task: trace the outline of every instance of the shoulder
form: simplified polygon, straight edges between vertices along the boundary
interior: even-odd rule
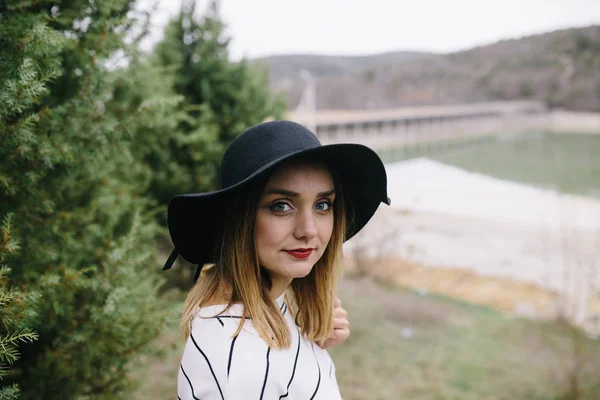
[[[208,316],[198,313],[193,319],[190,326],[190,331],[185,348],[184,353],[190,353],[198,355],[204,353],[209,353],[215,350],[217,355],[232,337],[235,330],[224,322],[222,318]]]
[[[235,304],[228,308],[223,304],[208,305],[201,308],[197,307],[194,311],[194,316],[190,324],[190,338],[194,337],[201,337],[207,340],[211,339],[216,340],[216,339],[231,338],[238,328],[243,310],[243,306]]]
[[[227,374],[230,350],[236,339],[235,334],[239,321],[227,317],[228,313],[217,314],[226,307],[222,305],[216,305],[195,310],[195,315],[191,323],[189,336],[186,342],[181,360],[178,383],[180,393],[194,393],[188,398],[216,398],[226,390]]]

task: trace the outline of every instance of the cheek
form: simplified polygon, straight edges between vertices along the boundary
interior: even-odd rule
[[[259,255],[280,245],[283,237],[284,237],[280,224],[276,223],[275,219],[269,216],[259,215],[256,221],[255,228],[255,241]]]
[[[265,242],[268,241],[268,231],[264,222],[259,219],[258,218],[255,225],[255,229],[254,233],[256,249],[259,256],[260,257],[264,252],[265,247],[269,245]]]
[[[327,243],[328,243],[332,235],[334,223],[333,213],[326,218],[324,218],[321,222],[321,224],[319,230],[320,235],[319,235],[322,242]]]

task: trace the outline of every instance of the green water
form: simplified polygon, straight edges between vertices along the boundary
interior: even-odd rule
[[[538,187],[568,193],[600,198],[600,135],[540,133],[529,132],[518,134],[499,134],[473,140],[451,143],[438,143],[427,146],[423,145],[383,150],[381,155],[385,162],[399,161],[417,157],[426,157],[467,170],[509,180],[525,183]]]

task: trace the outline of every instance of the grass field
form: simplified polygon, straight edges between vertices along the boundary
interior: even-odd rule
[[[424,295],[366,278],[361,279],[346,277],[340,282],[339,295],[348,311],[351,325],[351,337],[343,344],[329,350],[336,364],[338,381],[345,400],[410,399],[497,399],[530,399],[537,400],[600,399],[600,341],[590,339],[562,324],[519,319],[484,306],[477,306],[438,296]],[[157,357],[143,357],[133,375],[140,385],[134,399],[175,399],[177,373],[183,344],[174,314],[173,324],[156,342],[156,347],[164,353]],[[568,396],[569,389],[575,381],[579,389],[578,397]]]

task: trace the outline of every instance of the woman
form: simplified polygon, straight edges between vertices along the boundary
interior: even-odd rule
[[[199,266],[184,306],[182,329],[187,339],[179,371],[178,394],[179,399],[340,399],[334,364],[324,348],[344,340],[348,332],[345,313],[335,295],[343,242],[358,232],[374,214],[380,202],[388,203],[385,170],[379,157],[367,147],[355,144],[321,145],[316,137],[301,125],[288,121],[271,121],[250,128],[232,142],[224,154],[221,166],[221,190],[209,193],[178,195],[170,200],[168,214],[169,229],[175,248],[164,268],[169,269],[178,255]],[[197,279],[204,264],[212,265]]]

